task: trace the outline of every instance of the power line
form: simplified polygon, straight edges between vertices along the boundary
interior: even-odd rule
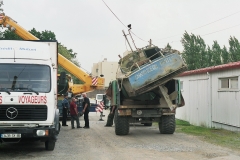
[[[226,28],[216,31],[212,32],[202,35],[199,36],[205,36],[219,32],[230,29],[235,27],[240,26],[240,24],[239,24]],[[181,42],[176,40],[174,41],[168,42],[170,43],[177,42]],[[163,42],[162,41],[162,43],[163,43]]]
[[[117,16],[105,2],[106,1],[102,0],[103,2],[112,13],[118,20],[123,26],[127,28],[126,24],[125,26],[124,24]],[[148,42],[139,37],[131,31],[131,33],[141,40],[146,42]]]
[[[232,14],[231,14],[219,19],[209,23],[201,26],[193,29],[191,30],[190,31],[190,32],[198,29],[206,26],[214,23],[229,17],[236,14],[240,12],[239,10],[238,12],[236,12]],[[174,37],[181,35],[179,34],[175,35],[169,37],[167,37],[160,39],[156,39],[158,40],[162,40]]]
[[[131,31],[131,33],[141,40],[147,42],[149,41],[143,40],[143,39],[139,37]]]
[[[110,8],[104,1],[105,0],[102,0],[104,3],[112,13],[123,25],[124,26],[127,28],[124,24],[116,15]]]
[[[191,30],[191,31],[196,30],[198,29],[206,26],[214,23],[224,19],[231,16],[236,14],[240,12],[239,10],[238,12],[236,12],[234,13],[219,19],[204,25]]]
[[[202,35],[200,36],[204,36],[208,35],[219,32],[225,30],[239,26],[240,24],[233,26],[220,30],[212,32]]]

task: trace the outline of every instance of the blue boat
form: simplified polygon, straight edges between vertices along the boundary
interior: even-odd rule
[[[175,51],[169,50],[161,50],[155,46],[151,47],[137,51],[133,52],[121,59],[119,63],[121,71],[117,74],[117,78],[121,85],[123,90],[127,97],[134,97],[141,94],[152,90],[165,83],[173,78],[177,75],[187,70],[187,67],[179,53]]]

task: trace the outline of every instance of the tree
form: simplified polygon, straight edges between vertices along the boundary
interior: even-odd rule
[[[29,31],[29,32],[36,37],[41,40],[41,32],[35,30],[37,29],[34,28]]]
[[[196,36],[193,34],[190,35],[186,32],[185,32],[181,41],[184,48],[182,55],[186,62],[188,66],[188,69],[191,70],[197,69],[208,66],[207,61],[206,61],[208,58],[206,47],[206,45],[204,41],[200,36]]]
[[[207,60],[209,56],[206,48],[206,45],[203,39],[199,36],[197,36],[197,48],[196,46],[199,56],[200,59],[198,59],[199,67],[202,68],[208,67],[209,65]]]
[[[221,60],[222,54],[222,50],[217,42],[218,41],[214,41],[214,44],[212,46],[212,62],[214,66],[222,64]]]
[[[207,56],[208,54],[207,58],[207,62],[208,66],[207,67],[215,65],[214,64],[212,58],[213,58],[213,54],[211,49],[208,45],[207,50]]]
[[[53,41],[51,40],[56,40],[56,38],[55,33],[47,30],[40,32],[35,30],[37,29],[34,28],[29,31],[29,32],[39,39],[42,40],[48,40]]]
[[[192,54],[191,54],[193,49],[194,41],[193,41],[191,36],[186,32],[185,32],[182,39],[181,40],[182,44],[184,48],[182,55],[186,62],[188,66],[189,71],[190,70],[192,70],[196,67],[194,67],[194,62]]]
[[[224,46],[222,50],[222,64],[225,64],[231,61],[230,59],[230,55],[229,52],[228,52],[226,47]]]
[[[1,32],[1,36],[0,39],[5,40],[22,40],[22,38],[20,37],[12,31],[8,30],[3,30],[5,31]]]
[[[56,40],[56,37],[54,33],[50,31],[44,30],[46,31],[42,31],[40,39],[43,40]]]
[[[0,28],[0,39],[4,38],[3,37],[3,29]]]
[[[230,44],[229,50],[231,57],[231,61],[234,62],[239,61],[240,59],[240,45],[238,40],[234,37],[230,37],[229,42],[229,46]]]
[[[69,60],[77,66],[80,67],[80,63],[74,58],[71,57],[73,57],[71,53],[70,55],[69,49],[68,51],[67,47],[63,46],[60,42],[58,45],[58,52],[63,56]],[[60,66],[59,65],[58,70],[59,74],[61,72],[67,72],[65,73],[70,74],[73,79],[74,84],[75,83],[82,84],[83,82],[81,81],[73,75]],[[70,51],[72,51],[71,48]]]

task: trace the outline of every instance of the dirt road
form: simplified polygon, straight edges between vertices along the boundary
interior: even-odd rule
[[[181,133],[175,133],[172,135],[165,135],[159,134],[157,126],[147,127],[141,125],[131,126],[129,135],[123,136],[115,136],[114,127],[104,127],[106,122],[106,118],[103,118],[105,121],[99,121],[99,113],[90,113],[90,129],[76,129],[72,130],[70,126],[70,121],[68,127],[62,127],[56,146],[54,151],[45,151],[44,147],[44,143],[38,142],[31,143],[27,142],[18,144],[4,144],[0,145],[0,159],[35,159],[39,160],[54,159],[62,160],[60,159],[75,160],[81,159],[86,160],[139,160],[137,159],[146,160],[192,160],[190,159],[199,160],[236,160],[240,159],[240,150],[239,152],[217,146],[204,142],[193,136],[186,135]],[[80,120],[81,126],[85,125],[81,116]],[[105,113],[107,116],[108,111]]]

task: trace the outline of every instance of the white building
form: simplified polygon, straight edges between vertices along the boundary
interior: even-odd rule
[[[96,63],[93,64],[92,70],[92,74],[93,76],[97,76],[99,77],[100,75],[104,75],[105,81],[105,87],[109,87],[108,86],[110,82],[111,81],[116,79],[116,74],[118,67],[118,62],[111,62],[106,60],[108,59],[104,58],[104,60],[100,62]]]
[[[206,68],[190,71],[185,72],[179,75],[178,79],[180,79],[182,86],[182,93],[185,100],[185,106],[177,109],[176,118],[188,121],[191,124],[199,126],[203,126],[215,128],[221,128],[234,131],[240,131],[240,80],[240,61],[236,62],[217,66]]]

